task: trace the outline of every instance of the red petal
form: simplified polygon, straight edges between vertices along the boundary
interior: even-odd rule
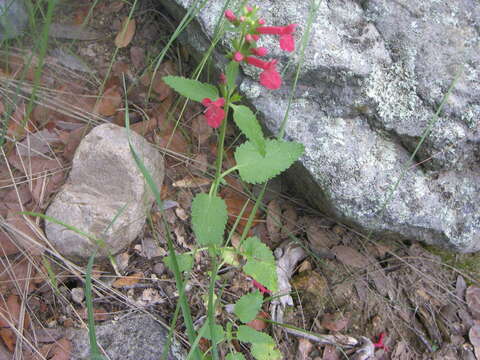
[[[201,101],[202,105],[203,105],[207,107],[212,103],[212,100],[209,98],[205,98]]]
[[[280,35],[281,35],[285,32],[284,27],[274,26],[265,26],[261,27],[255,28],[257,29],[255,30],[261,34]]]
[[[294,38],[292,35],[288,34],[284,35],[283,34],[280,38],[280,46],[282,50],[286,51],[291,52],[295,50],[295,43]]]
[[[219,107],[215,106],[209,106],[206,111],[205,114],[206,119],[207,117],[207,124],[213,128],[218,128],[221,124],[225,116],[225,113],[223,109]]]
[[[260,74],[260,83],[264,86],[269,89],[275,90],[281,87],[282,80],[280,75],[273,66]]]

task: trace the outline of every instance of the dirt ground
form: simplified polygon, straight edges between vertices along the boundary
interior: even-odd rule
[[[187,76],[195,69],[194,55],[180,43],[174,43],[155,75],[153,69],[160,53],[177,25],[154,1],[142,1],[132,15],[136,25],[129,36],[118,37],[131,10],[129,5],[121,1],[102,1],[92,8],[93,1],[60,2],[36,100],[26,127],[20,120],[28,111],[35,69],[24,60],[29,56],[28,40],[23,48],[11,48],[4,52],[1,66],[2,112],[10,105],[15,108],[0,162],[1,261],[0,266],[1,314],[7,314],[20,332],[14,330],[11,322],[2,322],[0,354],[12,354],[20,341],[24,358],[42,358],[32,352],[32,346],[49,359],[60,354],[69,359],[61,329],[85,326],[86,313],[83,295],[83,270],[61,260],[59,254],[32,249],[19,251],[8,242],[6,233],[18,229],[40,239],[34,230],[42,232],[43,223],[36,218],[29,224],[15,213],[25,210],[43,213],[66,178],[73,154],[81,139],[95,125],[108,121],[124,126],[123,81],[125,76],[133,128],[165,153],[166,178],[161,195],[166,204],[165,216],[172,228],[178,252],[196,250],[190,223],[190,204],[195,193],[208,190],[215,158],[216,134],[207,125],[200,106],[190,103],[184,109],[172,91],[161,80],[161,76],[172,73]],[[362,335],[377,344],[373,359],[473,359],[480,354],[480,294],[475,255],[457,256],[416,243],[370,239],[320,214],[278,180],[271,183],[264,206],[255,218],[253,232],[273,250],[294,245],[304,247],[306,255],[296,266],[291,279],[293,306],[286,307],[284,323],[318,334],[340,334],[358,339]],[[108,265],[96,266],[94,276],[105,284],[94,292],[96,319],[99,323],[139,309],[171,322],[178,295],[172,273],[162,263],[167,250],[160,209],[154,207],[142,236],[117,257],[119,275]],[[287,334],[284,328],[259,320],[253,326],[274,336],[285,359],[337,359],[354,358],[332,344],[320,344],[315,339]],[[208,288],[208,256],[199,251],[186,288],[195,322],[202,323],[206,313],[204,297]],[[223,286],[222,305],[231,304],[253,288],[252,281],[235,268],[226,266],[220,272],[219,288]],[[227,202],[231,226],[245,203],[256,192],[231,175],[221,194]],[[227,160],[233,162],[232,149],[240,141],[233,128],[228,134]],[[47,145],[24,142],[30,135],[41,131],[48,136]],[[233,317],[223,308],[219,310],[217,321],[224,324]],[[15,142],[37,151],[18,153]],[[262,316],[268,319],[271,311],[270,302],[265,302]],[[180,318],[175,332],[182,338],[185,329]],[[55,343],[40,334],[58,332]],[[202,350],[208,349],[208,340],[201,341]],[[14,95],[20,83],[22,98]],[[248,350],[236,344],[238,352]],[[244,217],[253,210],[249,204]]]

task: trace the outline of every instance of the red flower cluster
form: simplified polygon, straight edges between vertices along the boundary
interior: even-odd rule
[[[223,108],[222,108],[225,104],[225,98],[220,98],[213,102],[210,98],[206,98],[202,100],[202,104],[206,107],[205,114],[207,121],[208,125],[214,128],[218,128],[221,124],[225,116],[225,112]]]
[[[260,75],[260,83],[268,89],[276,89],[280,88],[282,81],[280,74],[276,70],[277,61],[273,60],[266,62],[249,55],[261,57],[265,56],[268,52],[266,48],[262,47],[257,47],[256,43],[259,39],[261,34],[275,35],[279,35],[280,48],[285,51],[292,52],[295,48],[295,42],[293,34],[298,24],[291,24],[287,26],[263,26],[266,20],[256,17],[257,8],[246,6],[243,11],[243,15],[237,18],[231,9],[224,12],[227,20],[237,27],[241,24],[247,25],[247,30],[244,39],[238,42],[234,42],[235,50],[231,56],[234,61],[239,62],[245,61],[249,64],[264,70]]]

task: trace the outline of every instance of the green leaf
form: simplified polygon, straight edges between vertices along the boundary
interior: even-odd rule
[[[193,268],[194,260],[192,255],[190,254],[176,254],[175,256],[177,261],[178,267],[180,272],[188,271],[192,269]],[[170,254],[164,258],[164,262],[167,267],[173,272],[173,265]]]
[[[242,255],[249,259],[254,259],[259,261],[263,261],[269,263],[275,264],[275,259],[273,254],[269,247],[264,244],[257,236],[246,238],[241,248],[242,252]]]
[[[282,355],[279,350],[275,348],[275,344],[255,343],[253,343],[251,349],[251,354],[258,360],[273,360],[282,359]]]
[[[237,257],[237,252],[231,247],[223,247],[221,248],[220,249],[220,254],[223,262],[230,265],[238,267],[240,265],[238,260]]]
[[[228,216],[226,204],[224,200],[217,196],[213,195],[211,197],[207,194],[202,193],[197,195],[192,202],[192,223],[194,232],[201,246],[216,245],[221,245],[223,242],[223,237]]]
[[[209,98],[213,101],[219,98],[218,88],[210,84],[203,83],[196,80],[186,78],[177,76],[166,76],[161,79],[172,88],[181,95],[190,99],[194,101],[201,102],[204,98]]]
[[[276,176],[291,166],[303,154],[304,148],[302,144],[293,142],[289,142],[278,140],[267,140],[266,145],[266,152],[265,157],[261,155],[252,141],[248,141],[238,147],[235,152],[235,158],[242,180],[252,184],[262,183]]]
[[[256,316],[260,310],[263,302],[263,297],[259,291],[257,291],[247,294],[241,297],[236,303],[234,307],[234,312],[239,318],[242,323],[247,323],[255,319]]]
[[[214,328],[214,337],[217,344],[225,340],[225,334],[224,330],[221,325],[215,323]],[[203,337],[204,337],[209,340],[212,340],[209,325],[207,321],[202,327],[203,328],[199,331],[203,333]]]
[[[241,105],[231,105],[234,112],[233,117],[236,124],[249,140],[253,142],[256,146],[259,152],[263,156],[265,156],[265,139],[260,125],[255,115],[248,107]]]
[[[239,63],[235,61],[230,61],[226,68],[226,72],[227,86],[229,92],[231,93],[231,91],[235,88],[236,84],[236,80],[239,72]]]
[[[245,358],[243,354],[241,353],[235,352],[237,353],[231,353],[227,354],[227,355],[225,359],[228,360],[245,360]]]
[[[250,327],[245,325],[241,325],[238,329],[237,335],[237,339],[243,342],[255,344],[271,344],[275,345],[274,340],[267,334],[256,330]]]
[[[250,276],[271,291],[275,293],[278,289],[278,280],[275,260],[272,251],[256,237],[252,237],[246,239],[242,247],[242,252],[246,259],[246,263],[243,267],[243,272]]]

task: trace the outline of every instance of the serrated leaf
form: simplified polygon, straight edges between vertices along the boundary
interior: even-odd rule
[[[194,101],[201,102],[204,98],[209,98],[213,101],[219,98],[217,87],[210,84],[203,83],[196,80],[186,78],[177,76],[166,76],[162,78],[164,82],[172,88],[181,95],[186,97]]]
[[[256,316],[260,310],[263,302],[263,297],[259,291],[257,291],[244,295],[237,301],[234,307],[234,312],[239,318],[242,323],[247,323],[255,319]]]
[[[242,325],[238,327],[237,338],[240,341],[253,344],[271,344],[275,345],[274,341],[268,334],[255,330],[250,327],[245,325]]]
[[[227,354],[227,355],[225,359],[228,360],[245,360],[245,358],[243,354],[241,353],[235,352],[237,353],[231,353]]]
[[[221,342],[225,339],[225,332],[221,325],[215,323],[214,328],[214,337],[217,344]],[[212,340],[211,336],[210,329],[208,322],[206,322],[202,327],[201,332],[203,333],[203,337],[209,340]]]
[[[210,197],[208,194],[200,193],[192,200],[192,220],[193,230],[201,246],[220,245],[223,243],[223,236],[228,217],[226,204],[224,200],[219,197],[214,195]]]
[[[187,271],[191,270],[193,268],[194,260],[192,255],[190,254],[176,254],[176,258],[179,269],[180,272]],[[174,271],[173,266],[173,264],[170,255],[169,255],[164,258],[164,263],[167,267],[169,270]]]
[[[255,343],[253,343],[251,349],[251,354],[258,360],[274,360],[281,359],[282,355],[279,350],[275,348],[275,344]]]
[[[246,238],[244,245],[242,245],[242,252],[246,259],[246,263],[243,267],[243,272],[248,275],[274,293],[278,290],[278,280],[275,260],[272,251],[256,237]]]
[[[234,112],[233,117],[236,124],[245,136],[256,145],[260,155],[265,156],[265,144],[266,142],[260,125],[255,115],[248,107],[241,105],[231,105]]]
[[[269,290],[275,293],[278,289],[278,281],[275,264],[267,263],[255,260],[248,260],[246,264],[244,265],[243,270],[244,273],[250,276]]]
[[[254,259],[265,262],[275,264],[275,259],[272,252],[269,247],[264,244],[258,237],[254,236],[255,237],[250,237],[245,240],[241,247],[242,255],[249,259]]]
[[[293,142],[289,142],[278,140],[266,140],[266,151],[265,156],[261,155],[253,142],[248,141],[238,147],[235,152],[235,158],[242,180],[252,184],[262,183],[278,175],[292,165],[303,154],[304,148],[302,144]]]
[[[229,92],[231,93],[231,92],[234,88],[236,84],[236,80],[239,72],[239,63],[235,61],[230,61],[226,68],[226,72],[225,72],[227,83],[227,87]]]

